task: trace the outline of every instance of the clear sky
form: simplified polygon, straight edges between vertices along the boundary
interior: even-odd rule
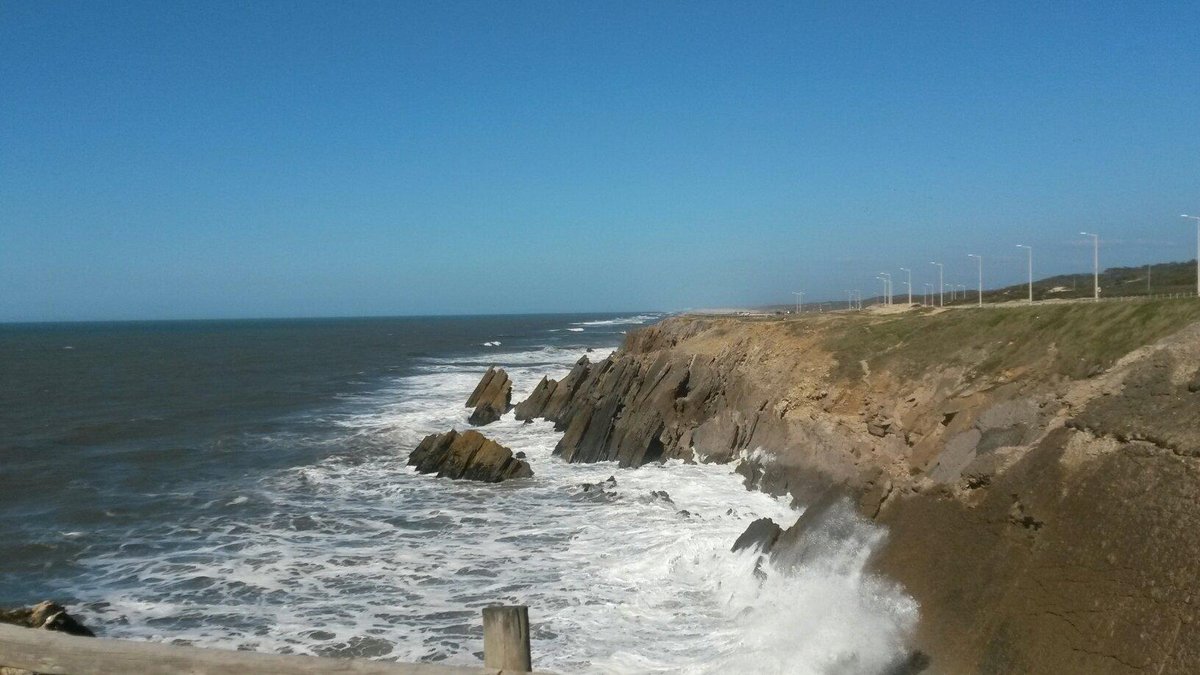
[[[877,292],[876,272],[913,266],[918,287],[932,276],[931,260],[945,260],[948,281],[975,279],[970,253],[983,253],[988,286],[1016,282],[1025,274],[1019,243],[1034,245],[1038,275],[1090,269],[1090,248],[1078,231],[1102,233],[1102,266],[1194,258],[1196,232],[1177,214],[1200,211],[1200,3],[1112,2],[382,2],[61,2],[6,0],[0,4],[0,321],[673,309],[790,301],[792,289],[837,299],[847,287]]]

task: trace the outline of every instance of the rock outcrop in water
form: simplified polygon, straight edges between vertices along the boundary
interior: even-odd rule
[[[442,434],[432,434],[424,438],[418,446],[410,455],[408,464],[415,467],[418,472],[426,474],[435,473],[440,477],[488,482],[498,482],[512,478],[531,477],[533,473],[528,463],[514,457],[512,451],[472,429],[462,433],[452,430]]]
[[[10,624],[29,628],[49,630],[79,636],[96,637],[92,631],[68,613],[62,605],[49,601],[45,601],[31,607],[8,609],[0,609],[0,623]]]
[[[492,367],[489,368],[466,402],[466,407],[474,409],[469,418],[469,423],[476,426],[483,426],[495,421],[508,411],[511,405],[512,385],[505,370]]]
[[[1200,570],[1200,304],[1169,302],[1048,305],[926,313],[817,315],[788,320],[682,317],[631,334],[620,351],[596,364],[581,360],[563,381],[545,380],[519,408],[523,416],[549,418],[565,435],[554,452],[571,462],[615,460],[628,467],[675,457],[691,461],[741,461],[738,468],[749,484],[812,506],[788,529],[763,521],[738,542],[767,551],[776,566],[804,565],[808,554],[859,518],[886,525],[870,569],[902,584],[921,606],[915,642],[933,672],[1200,673],[1200,617],[1193,586]]]

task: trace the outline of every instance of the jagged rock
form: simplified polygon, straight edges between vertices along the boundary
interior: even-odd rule
[[[24,627],[56,631],[78,636],[95,637],[93,632],[69,614],[62,605],[49,601],[45,601],[31,607],[25,608],[0,609],[0,622]]]
[[[668,504],[675,504],[667,491],[652,491],[650,494],[650,501],[662,501]]]
[[[593,483],[584,483],[579,486],[583,492],[601,491],[602,492],[610,488],[614,488],[617,484],[615,476],[611,476],[604,481]]]
[[[432,434],[424,438],[418,446],[410,455],[408,463],[421,473],[437,473],[438,477],[494,482],[498,482],[512,478],[531,477],[533,473],[527,462],[514,457],[511,450],[485,437],[473,429],[462,433],[452,430],[443,434]]]
[[[795,570],[803,567],[811,561],[832,550],[858,538],[863,530],[864,519],[858,513],[850,496],[842,488],[834,487],[825,491],[818,499],[808,506],[793,525],[780,533],[770,552],[772,563],[780,570]]]
[[[514,410],[514,415],[516,419],[528,422],[543,415],[545,408],[558,384],[557,381],[544,376],[527,399],[517,404]]]
[[[753,521],[741,535],[735,541],[731,549],[733,553],[744,549],[754,548],[761,553],[769,553],[784,530],[771,519],[763,517]]]
[[[475,407],[468,420],[472,425],[483,426],[497,420],[508,411],[511,405],[512,384],[504,370],[490,367],[484,375],[475,389],[467,400],[466,407]]]

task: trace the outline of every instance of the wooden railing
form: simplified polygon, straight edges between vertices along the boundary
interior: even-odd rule
[[[528,616],[526,607],[491,607],[484,609],[485,663],[484,668],[386,662],[361,659],[325,658],[178,646],[166,644],[74,636],[51,631],[0,624],[0,672],[7,668],[57,675],[241,675],[260,673],[279,675],[497,675],[530,672]]]

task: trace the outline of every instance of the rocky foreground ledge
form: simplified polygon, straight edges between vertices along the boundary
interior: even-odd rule
[[[850,313],[767,320],[729,317],[678,317],[630,334],[623,348],[598,364],[582,360],[560,381],[545,379],[515,411],[519,418],[545,417],[566,433],[554,452],[569,462],[615,460],[628,467],[672,458],[722,462],[738,459],[748,484],[813,506],[797,524],[758,522],[742,542],[787,565],[803,564],[805,531],[816,518],[839,518],[842,507],[887,526],[890,534],[871,568],[900,583],[921,605],[916,645],[931,673],[1200,673],[1200,359],[1200,302],[1178,300],[970,309],[885,315]]]

